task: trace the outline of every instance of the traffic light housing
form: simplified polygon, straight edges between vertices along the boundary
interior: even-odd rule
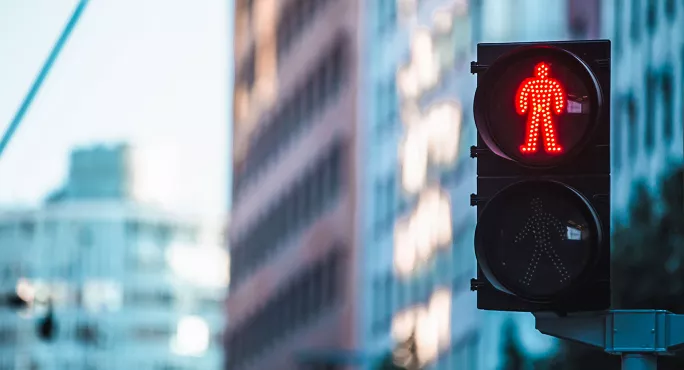
[[[560,42],[477,44],[477,62],[472,63],[471,72],[477,74],[477,88],[474,101],[474,115],[478,131],[477,146],[471,147],[471,157],[477,158],[477,194],[471,195],[471,204],[477,207],[478,220],[475,235],[475,250],[478,263],[477,278],[472,280],[471,289],[477,291],[478,308],[488,310],[534,312],[541,311],[570,312],[604,310],[610,306],[610,40]]]

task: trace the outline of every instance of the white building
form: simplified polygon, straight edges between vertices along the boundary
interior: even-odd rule
[[[512,314],[478,311],[476,307],[476,293],[470,291],[470,279],[476,276],[473,236],[477,213],[469,204],[470,194],[475,192],[475,160],[469,157],[470,146],[476,143],[476,131],[472,115],[472,102],[477,80],[470,72],[470,62],[476,59],[474,46],[479,42],[500,42],[558,40],[586,37],[583,33],[593,28],[576,20],[588,14],[570,17],[572,1],[512,0],[380,0],[365,2],[364,26],[365,48],[362,53],[365,70],[360,77],[363,132],[362,151],[368,154],[362,159],[364,204],[361,214],[364,249],[363,300],[366,314],[360,324],[365,334],[362,342],[375,354],[391,349],[392,337],[401,337],[412,325],[435,335],[423,334],[424,355],[435,369],[489,370],[500,368],[501,327],[506,318],[514,317],[520,329],[521,340],[533,354],[545,354],[554,342],[535,331],[533,316],[528,313]]]
[[[668,174],[673,165],[681,165],[684,155],[684,5],[681,1],[667,0],[632,1],[620,0],[603,1],[603,35],[612,40],[612,147],[613,209],[616,220],[624,222],[636,182],[643,181],[654,191],[658,191],[658,185],[663,176]]]
[[[228,274],[228,260],[218,241],[204,239],[202,226],[195,220],[172,214],[155,207],[141,204],[127,198],[126,184],[128,161],[111,161],[112,157],[127,157],[127,147],[80,150],[72,158],[72,170],[64,190],[56,193],[40,209],[0,211],[0,244],[4,249],[0,259],[0,268],[4,273],[0,286],[4,295],[15,291],[30,304],[19,312],[7,307],[1,309],[0,369],[219,369],[222,365],[221,333],[223,326],[223,306]],[[46,340],[38,335],[37,326],[45,317],[48,300],[52,303],[56,329],[53,340]],[[101,182],[94,170],[120,169],[100,175],[113,181]],[[120,163],[120,166],[109,166],[105,163]]]

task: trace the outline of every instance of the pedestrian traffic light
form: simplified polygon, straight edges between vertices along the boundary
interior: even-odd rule
[[[472,280],[471,289],[477,291],[478,308],[487,310],[572,312],[602,310],[610,306],[610,41],[606,40],[530,43],[477,44],[477,62],[472,63],[471,72],[477,74],[477,88],[474,101],[474,115],[478,132],[477,145],[471,148],[471,157],[477,158],[477,194],[471,195],[471,204],[477,207],[478,220],[475,235],[475,250],[478,263],[477,278]]]

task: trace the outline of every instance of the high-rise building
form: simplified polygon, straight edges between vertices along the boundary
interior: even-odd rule
[[[227,365],[229,369],[286,369],[328,368],[337,362],[352,359],[357,343],[358,292],[355,280],[357,276],[358,243],[356,239],[357,127],[357,30],[358,2],[350,0],[237,0],[235,6],[235,74],[233,188],[230,232],[231,288],[227,306],[230,322],[226,334]]]
[[[681,1],[667,0],[630,1],[624,0],[603,1],[602,16],[604,37],[612,39],[612,69],[613,73],[612,100],[613,200],[616,217],[623,217],[617,221],[629,221],[625,218],[636,182],[642,181],[655,192],[663,176],[668,174],[674,165],[681,165],[684,157],[684,5]]]
[[[0,313],[0,369],[219,369],[222,363],[221,330],[224,324],[223,304],[228,276],[227,256],[217,242],[203,239],[204,227],[198,221],[139,202],[132,198],[129,191],[133,186],[128,174],[135,166],[129,147],[119,145],[111,147],[100,146],[75,150],[72,154],[71,168],[65,186],[50,196],[45,204],[37,209],[0,211],[0,243],[6,251],[0,255],[0,268],[3,272],[0,294],[7,296],[14,291],[29,304],[19,311],[5,306]],[[41,337],[39,328],[50,309],[55,323],[52,337]]]

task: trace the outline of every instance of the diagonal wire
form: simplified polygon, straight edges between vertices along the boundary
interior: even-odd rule
[[[49,72],[51,68],[79,19],[89,0],[80,0],[60,36],[42,67],[39,74],[34,81],[29,91],[13,118],[3,136],[0,142],[0,157],[22,121],[22,120]]]

